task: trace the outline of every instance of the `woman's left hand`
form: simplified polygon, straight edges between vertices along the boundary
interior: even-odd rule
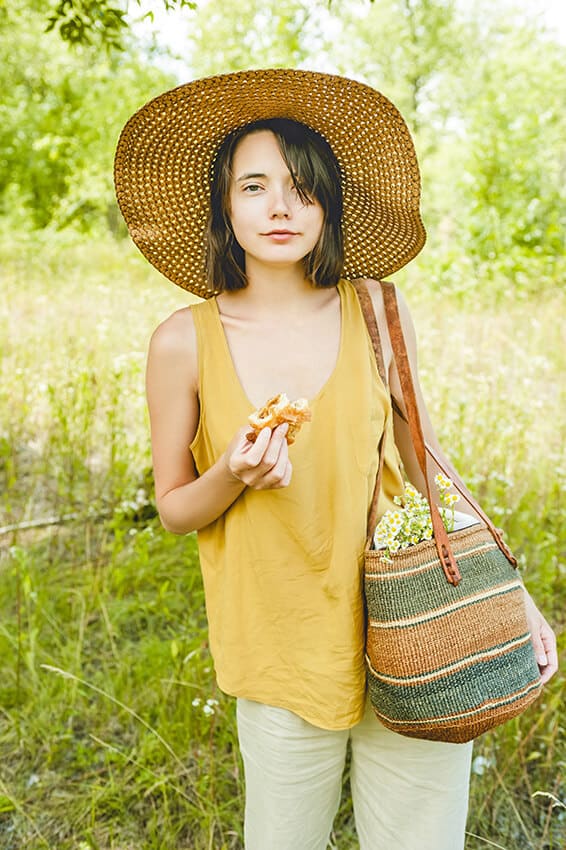
[[[529,593],[525,590],[525,600],[527,619],[535,654],[541,677],[542,683],[545,684],[554,674],[558,668],[556,638],[553,631],[536,606]]]

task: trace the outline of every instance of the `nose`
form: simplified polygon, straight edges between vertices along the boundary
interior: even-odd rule
[[[273,219],[281,218],[285,219],[289,218],[291,214],[291,200],[290,193],[286,187],[279,187],[274,189],[271,202],[269,215]]]

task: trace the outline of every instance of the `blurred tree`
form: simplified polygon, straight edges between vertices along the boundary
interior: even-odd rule
[[[398,105],[413,131],[417,133],[422,125],[430,124],[442,105],[433,96],[439,81],[457,65],[465,49],[466,33],[459,16],[457,0],[383,0],[371,6],[363,0],[345,3],[340,14],[342,27],[333,32],[326,46],[333,56],[341,73],[361,77],[385,93]]]
[[[486,264],[531,287],[525,276],[534,274],[530,257],[544,262],[547,280],[557,276],[557,265],[563,263],[566,220],[566,90],[563,83],[566,66],[566,50],[532,13],[528,2],[480,0],[470,6],[451,0],[382,0],[371,7],[359,0],[344,7],[340,16],[343,23],[326,42],[326,51],[332,50],[340,72],[362,78],[390,97],[400,108],[414,134],[423,176],[423,201],[425,218],[437,264],[442,264],[444,253],[447,273],[465,254],[478,264]]]
[[[466,96],[461,110],[465,136],[463,163],[458,182],[462,194],[467,250],[481,261],[491,261],[496,258],[506,270],[514,269],[518,255],[538,258],[546,263],[563,260],[566,225],[566,90],[564,83],[566,68],[566,48],[551,39],[535,23],[507,14],[482,22],[481,43],[484,54],[482,61],[467,71]]]
[[[238,0],[225,0],[222,4],[211,2],[202,5],[195,16],[190,34],[188,63],[196,76],[207,76],[222,72],[234,71],[250,68],[273,67],[298,67],[309,55],[308,41],[309,23],[312,13],[312,7],[317,5],[317,0],[248,0],[244,5]]]
[[[519,0],[477,0],[472,6],[448,0],[334,0],[266,0],[223,0],[199,0],[184,55],[190,77],[249,67],[282,66],[323,68],[353,76],[377,87],[400,107],[414,134],[423,173],[425,214],[435,266],[452,275],[462,256],[472,257],[477,264],[500,265],[518,281],[534,274],[535,263],[545,263],[550,281],[562,252],[565,220],[566,114],[563,82],[566,48],[532,22]],[[112,159],[119,128],[135,108],[176,81],[153,66],[153,55],[135,45],[135,31],[123,30],[123,51],[103,51],[77,42],[71,50],[55,32],[45,33],[45,5],[38,0],[0,0],[0,205],[12,222],[25,216],[35,227],[72,224],[86,229],[106,220],[114,227],[119,220],[113,198]]]
[[[124,0],[118,5],[112,0],[58,0],[57,4],[50,10],[46,20],[48,30],[57,30],[63,40],[71,44],[95,44],[118,49],[122,48],[124,35],[128,27],[128,15],[131,9],[142,5],[142,0]],[[196,9],[198,4],[193,0],[157,0],[153,5],[169,11],[183,8]],[[332,5],[332,0],[324,0],[329,9]],[[220,11],[225,3],[218,3]],[[150,10],[147,14],[151,17],[153,13]],[[375,0],[368,0],[371,4]]]
[[[113,153],[120,128],[131,113],[157,91],[173,83],[171,78],[154,68],[131,48],[112,56],[101,55],[89,48],[70,49],[54,34],[44,35],[44,11],[23,0],[13,0],[0,17],[0,84],[3,94],[0,106],[0,202],[2,211],[14,218],[26,216],[35,227],[44,227],[53,222],[60,226],[72,223],[86,229],[95,222],[113,215],[114,197],[112,182]]]
[[[46,19],[47,31],[54,30],[58,32],[62,40],[72,45],[102,45],[108,48],[123,49],[125,37],[128,26],[127,15],[132,3],[126,0],[117,5],[113,0],[58,0],[57,4],[50,11]],[[179,8],[196,8],[196,3],[191,0],[161,0],[161,4],[167,11]],[[141,6],[140,0],[135,0],[135,5]]]

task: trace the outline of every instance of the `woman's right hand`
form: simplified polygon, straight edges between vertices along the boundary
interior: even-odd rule
[[[258,434],[255,444],[248,440],[246,435],[250,430],[249,426],[242,427],[232,441],[223,456],[229,473],[236,479],[252,489],[276,489],[288,486],[291,479],[292,469],[288,454],[288,446],[285,437],[289,426],[285,423],[272,430],[265,428]]]

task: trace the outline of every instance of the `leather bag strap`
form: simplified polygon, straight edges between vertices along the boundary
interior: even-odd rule
[[[365,280],[359,280],[354,283],[372,344],[373,349],[379,374],[386,389],[388,388],[388,381],[385,368],[380,336],[372,301]]]
[[[372,300],[364,280],[359,280],[354,282],[360,304],[374,352],[378,372],[386,390],[389,391],[380,336]],[[385,452],[385,443],[387,424],[386,419],[378,449],[378,466],[367,523],[367,541],[370,546],[377,524],[378,504],[381,486]]]
[[[425,442],[420,422],[408,356],[398,310],[395,286],[388,282],[381,282],[388,327],[407,411],[406,417],[395,398],[391,396],[392,408],[397,415],[408,424],[419,464],[427,484],[427,493],[433,524],[434,537],[441,564],[450,583],[457,584],[460,580],[460,574],[449,543],[449,538],[436,505],[432,499],[428,478],[427,455],[431,457],[446,476],[451,479],[455,488],[483,521],[500,549],[513,566],[517,566],[517,561],[503,540],[501,535],[454,470],[448,468],[430,445]],[[355,285],[375,356],[378,371],[387,390],[388,385],[380,337],[372,301],[365,281],[355,281]],[[379,458],[375,484],[368,516],[367,531],[367,546],[371,545],[377,522],[377,511],[383,471],[385,449],[386,421],[379,445]]]
[[[425,442],[422,430],[410,365],[399,316],[395,288],[390,284],[382,284],[382,288],[391,342],[399,375],[411,438],[417,459],[425,480],[433,530],[433,535],[440,562],[447,579],[452,584],[457,585],[461,579],[459,568],[448,541],[448,535],[438,508],[433,499],[428,475]]]
[[[381,283],[389,332],[402,390],[407,416],[404,416],[398,404],[394,403],[396,411],[408,425],[416,456],[427,485],[427,497],[430,505],[434,537],[439,557],[447,578],[452,583],[457,584],[461,577],[449,543],[449,539],[437,506],[432,498],[427,467],[427,454],[431,457],[452,481],[455,488],[475,511],[485,524],[502,552],[512,565],[516,567],[517,561],[503,540],[502,536],[453,470],[447,470],[435,452],[424,440],[407,350],[399,314],[395,286],[389,282]]]

